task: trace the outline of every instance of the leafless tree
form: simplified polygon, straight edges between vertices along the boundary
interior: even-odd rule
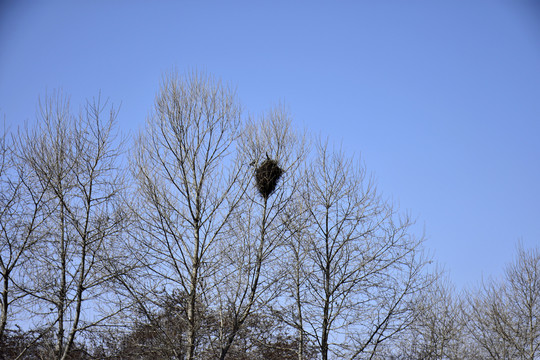
[[[298,267],[296,281],[291,287],[296,304],[295,323],[316,343],[323,360],[331,357],[355,359],[375,357],[380,344],[406,328],[414,318],[414,298],[427,283],[422,272],[425,261],[421,249],[422,240],[414,238],[410,233],[411,221],[406,217],[399,217],[393,208],[379,197],[371,180],[367,178],[364,169],[338,151],[331,151],[326,143],[319,142],[305,177],[305,189],[303,193],[303,207],[307,213],[303,239],[297,248],[296,264],[291,264],[291,268]]]
[[[3,341],[6,327],[13,311],[13,307],[25,294],[17,290],[17,283],[20,279],[27,259],[31,250],[37,239],[36,230],[43,221],[45,213],[41,212],[44,192],[42,188],[33,186],[27,173],[27,169],[17,156],[17,144],[13,137],[9,138],[5,130],[0,139],[0,271],[2,283],[0,303],[1,307],[0,316],[0,347]]]
[[[115,130],[116,111],[112,106],[106,115],[107,103],[102,103],[99,98],[87,103],[78,115],[73,115],[68,99],[59,92],[39,103],[38,123],[21,138],[23,159],[31,171],[30,176],[46,191],[44,204],[47,217],[40,235],[40,241],[32,251],[32,259],[27,264],[23,290],[34,299],[32,307],[33,319],[43,328],[54,329],[56,342],[50,358],[64,359],[68,357],[77,336],[94,327],[107,323],[119,309],[107,308],[113,278],[117,275],[107,272],[107,263],[114,260],[111,256],[122,256],[113,252],[115,241],[123,230],[124,213],[120,200],[120,193],[123,182],[118,162],[122,144],[117,141]]]
[[[467,314],[470,320],[466,323],[468,328],[486,359],[521,359],[532,360],[540,358],[540,253],[538,248],[526,249],[518,245],[516,261],[507,266],[503,281],[491,280],[483,285],[477,294],[470,294],[470,302]]]
[[[471,358],[471,353],[467,351],[468,342],[466,336],[464,319],[462,315],[462,299],[456,295],[455,290],[447,278],[446,278],[437,271],[433,275],[433,282],[424,290],[422,295],[416,303],[415,312],[415,319],[412,325],[399,338],[399,357],[405,359],[443,360]]]
[[[251,164],[248,175],[252,185],[246,193],[227,226],[227,239],[222,243],[221,260],[222,267],[215,282],[220,284],[217,296],[221,327],[219,342],[219,359],[225,358],[235,338],[253,312],[261,313],[263,308],[279,296],[278,280],[280,276],[277,259],[282,254],[287,235],[285,214],[297,195],[299,184],[297,171],[305,154],[305,137],[295,131],[292,127],[289,114],[284,106],[280,105],[275,107],[259,119],[250,121],[245,129],[240,146],[243,162]]]
[[[155,108],[137,142],[134,164],[140,199],[139,210],[141,224],[140,228],[139,255],[149,273],[131,291],[141,308],[149,309],[153,296],[164,290],[181,292],[186,299],[182,312],[187,329],[184,348],[176,348],[175,356],[196,359],[198,349],[203,346],[201,314],[196,310],[206,306],[219,285],[208,281],[221,266],[218,262],[218,245],[225,235],[224,230],[245,191],[245,165],[237,161],[234,145],[241,131],[241,118],[240,107],[233,91],[219,81],[203,73],[194,72],[183,78],[175,74],[168,74],[164,79],[156,99]]]

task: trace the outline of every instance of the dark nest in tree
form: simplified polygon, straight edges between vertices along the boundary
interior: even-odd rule
[[[263,198],[266,200],[275,189],[278,182],[283,173],[283,171],[278,165],[277,161],[270,159],[266,159],[255,171],[255,175],[256,185],[257,189]]]

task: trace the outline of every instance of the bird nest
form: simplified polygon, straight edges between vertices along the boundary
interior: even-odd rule
[[[283,170],[278,165],[277,161],[267,158],[255,171],[255,175],[256,185],[257,189],[263,198],[266,199],[273,193],[279,180],[283,174]]]

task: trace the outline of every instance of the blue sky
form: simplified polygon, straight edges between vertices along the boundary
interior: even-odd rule
[[[477,283],[482,277],[499,276],[504,264],[511,260],[518,239],[527,247],[540,245],[540,7],[533,0],[287,1],[132,1],[115,0],[27,1],[1,0],[0,5],[0,114],[12,128],[35,118],[37,98],[59,87],[77,104],[99,93],[121,106],[119,121],[123,131],[134,133],[150,111],[162,74],[174,68],[181,72],[195,68],[205,70],[236,86],[246,112],[257,114],[282,101],[288,105],[297,125],[341,143],[348,152],[358,154],[377,180],[380,192],[417,218],[417,231],[427,233],[426,245],[459,288]]]

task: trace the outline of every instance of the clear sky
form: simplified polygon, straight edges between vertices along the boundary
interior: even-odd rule
[[[381,192],[416,217],[419,231],[426,230],[426,246],[460,289],[489,276],[500,276],[503,265],[511,260],[518,239],[527,247],[540,245],[540,6],[535,0],[281,1],[244,1],[0,0],[0,114],[12,128],[35,117],[37,98],[59,87],[77,104],[99,93],[121,106],[119,121],[123,131],[135,132],[150,111],[163,73],[175,68],[180,72],[195,68],[205,70],[236,86],[245,110],[257,114],[282,101],[288,105],[299,129],[303,127],[341,143],[348,152],[358,154],[376,178]]]

